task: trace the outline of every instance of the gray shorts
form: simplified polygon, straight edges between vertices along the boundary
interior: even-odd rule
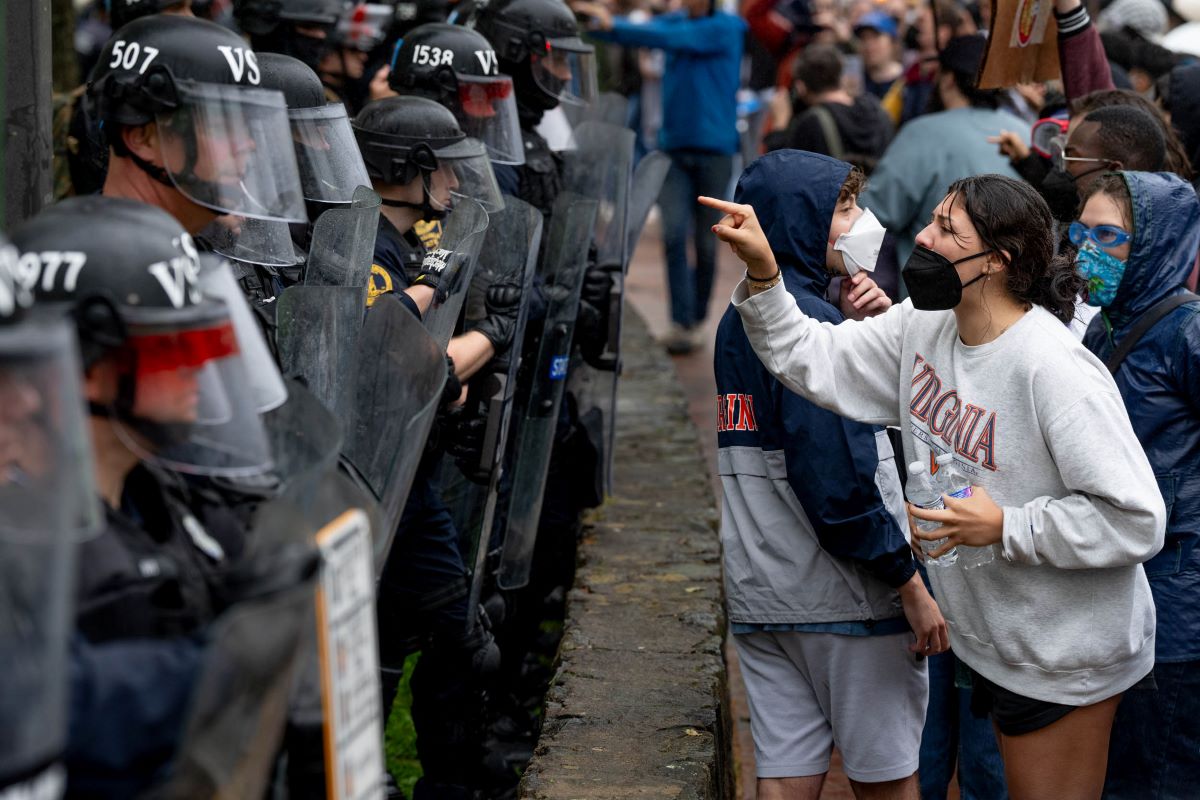
[[[842,755],[847,776],[858,783],[876,783],[906,778],[917,770],[928,695],[927,666],[906,649],[913,639],[912,633],[863,637],[822,633],[760,632],[733,636],[748,696],[758,778],[800,777],[823,774],[829,770],[832,747],[836,745]]]

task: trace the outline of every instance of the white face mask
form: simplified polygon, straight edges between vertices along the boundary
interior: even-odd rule
[[[862,215],[856,220],[848,231],[838,237],[833,246],[834,250],[842,252],[848,275],[852,276],[861,271],[874,272],[886,230],[869,209],[864,209]]]

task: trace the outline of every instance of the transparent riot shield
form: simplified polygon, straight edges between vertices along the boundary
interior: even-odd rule
[[[427,254],[426,258],[440,264],[442,274],[440,287],[434,302],[425,312],[423,324],[444,351],[456,328],[489,224],[487,211],[479,203],[468,198],[457,200],[454,209],[444,222],[438,247]]]
[[[273,771],[286,721],[295,714],[297,701],[314,709],[319,726],[323,701],[320,681],[311,681],[312,693],[297,700],[295,689],[299,675],[317,674],[318,584],[328,573],[320,540],[321,532],[350,513],[374,521],[374,502],[338,469],[339,427],[328,410],[300,384],[290,382],[287,403],[264,416],[279,478],[279,489],[257,509],[250,525],[249,550],[223,577],[224,587],[236,601],[213,623],[202,669],[193,694],[183,742],[168,779],[150,796],[175,799],[262,797]]]
[[[468,329],[485,315],[484,298],[489,287],[498,282],[519,284],[524,298],[514,331],[513,345],[505,355],[494,360],[471,379],[464,413],[484,424],[478,459],[472,463],[460,464],[448,458],[443,461],[445,497],[464,548],[464,560],[473,573],[469,608],[475,608],[481,593],[499,489],[502,462],[508,446],[521,352],[542,236],[543,218],[536,208],[515,198],[508,198],[506,208],[492,216],[484,242],[484,253],[474,274],[467,302],[466,325]]]
[[[228,308],[238,339],[238,345],[247,363],[247,374],[256,406],[261,414],[283,406],[287,399],[287,391],[265,339],[251,309],[234,276],[230,263],[209,254],[202,254],[199,281],[201,289],[205,294],[223,301]]]
[[[77,542],[99,530],[99,502],[92,475],[93,458],[87,435],[75,333],[62,319],[11,323],[0,329],[0,613],[0,662],[5,688],[0,694],[0,796],[59,798],[66,778],[58,762],[66,744],[68,699],[68,646],[73,626]]]
[[[347,428],[353,409],[353,382],[356,371],[358,344],[363,324],[365,286],[297,286],[286,288],[278,299],[276,341],[281,371],[285,377],[300,380]]]
[[[378,227],[381,198],[369,187],[361,186],[356,189],[350,207],[330,209],[321,214],[315,223],[304,276],[304,284],[308,286],[344,286],[360,288],[362,292],[360,307],[364,306]]]
[[[660,150],[649,154],[640,161],[634,173],[630,196],[625,252],[621,273],[613,272],[607,317],[608,331],[606,346],[597,368],[585,363],[577,372],[580,403],[587,407],[581,409],[581,416],[585,416],[591,408],[594,414],[583,424],[594,426],[598,416],[604,444],[598,451],[601,455],[601,492],[604,497],[612,494],[616,427],[617,393],[622,367],[620,356],[622,323],[625,309],[625,288],[628,269],[646,221],[655,203],[670,165],[670,158]]]
[[[417,318],[390,293],[379,296],[368,313],[358,347],[357,370],[353,377],[353,411],[343,450],[344,456],[381,506],[382,526],[376,562],[382,569],[437,411],[447,371],[444,347],[436,343]]]
[[[601,122],[620,127],[626,127],[629,116],[629,102],[627,97],[615,92],[603,92],[590,104],[586,106],[579,106],[564,104],[562,108],[572,126],[576,128],[587,122]]]
[[[562,192],[556,202],[541,266],[547,300],[547,310],[536,359],[529,372],[529,387],[522,387],[521,416],[510,450],[513,460],[511,489],[502,522],[505,527],[497,577],[501,589],[518,589],[528,583],[551,452],[569,361],[583,275],[587,267],[587,249],[580,244],[591,241],[599,204],[595,200],[569,192]]]
[[[632,131],[601,122],[586,122],[576,129],[577,150],[567,156],[564,182],[567,187],[599,202],[594,240],[595,260],[593,268],[607,272],[609,289],[603,316],[605,322],[604,341],[599,353],[592,353],[586,361],[576,353],[569,370],[568,389],[574,397],[582,426],[599,456],[599,462],[593,475],[595,496],[602,497],[609,493],[611,484],[611,441],[615,433],[614,407],[619,349],[619,324],[622,311],[624,276],[628,260],[627,248],[633,152],[636,137]]]
[[[210,629],[204,661],[193,692],[183,740],[167,781],[149,795],[158,799],[264,797],[274,765],[288,716],[289,691],[313,620],[314,596],[319,560],[315,537],[317,520],[307,496],[287,492],[258,507],[252,526],[249,552],[232,568],[237,573],[226,576],[226,583],[239,586],[241,598],[222,614]],[[324,517],[336,510],[325,509]]]

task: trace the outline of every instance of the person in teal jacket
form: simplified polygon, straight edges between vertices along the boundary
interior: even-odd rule
[[[698,345],[697,333],[707,314],[715,265],[715,241],[708,231],[721,215],[695,204],[696,195],[725,196],[732,176],[733,154],[739,150],[736,104],[746,24],[740,17],[717,10],[714,0],[683,0],[683,11],[658,16],[647,23],[635,23],[624,17],[613,17],[601,3],[578,2],[574,9],[593,18],[593,37],[625,46],[661,49],[666,55],[663,83],[663,119],[658,146],[671,157],[671,167],[659,196],[669,288],[672,329],[666,345],[673,354],[688,353]],[[687,243],[689,228],[694,235],[696,267],[688,264]]]

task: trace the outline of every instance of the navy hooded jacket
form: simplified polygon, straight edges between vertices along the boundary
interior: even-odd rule
[[[731,621],[753,623],[802,623],[881,619],[901,613],[894,589],[909,580],[916,569],[898,519],[903,519],[903,501],[891,446],[883,429],[842,418],[785,389],[764,367],[752,349],[736,309],[729,306],[717,331],[714,362],[718,395],[718,438],[720,469],[724,491],[723,540],[726,556],[726,582]],[[804,151],[778,150],[756,160],[741,174],[735,201],[752,205],[778,261],[785,286],[807,316],[836,324],[844,318],[824,297],[831,278],[825,267],[827,237],[840,188],[851,170],[847,163]]]
[[[1200,551],[1195,547],[1200,535],[1200,303],[1189,303],[1174,310],[1147,332],[1125,359],[1115,378],[1136,434],[1154,470],[1169,515],[1164,548],[1145,565],[1158,614],[1156,656],[1159,661],[1188,661],[1200,658]],[[1093,319],[1083,340],[1086,347],[1105,361],[1146,311],[1166,297],[1182,293],[1200,245],[1200,204],[1191,185],[1172,173],[1125,172],[1124,176],[1133,202],[1133,240],[1127,267],[1112,303]]]

